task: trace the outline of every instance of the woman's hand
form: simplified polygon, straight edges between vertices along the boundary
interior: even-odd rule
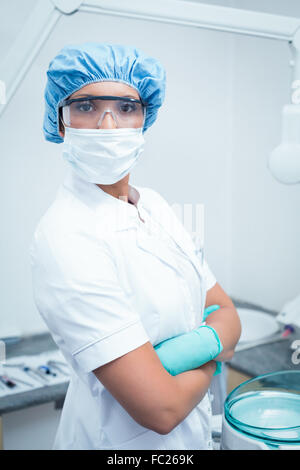
[[[189,370],[195,369],[212,360],[219,355],[223,348],[221,343],[215,330],[209,326],[205,326],[203,325],[187,333],[170,338],[156,345],[154,348],[163,366],[171,375],[175,376]],[[217,374],[221,371],[219,366],[217,369]]]

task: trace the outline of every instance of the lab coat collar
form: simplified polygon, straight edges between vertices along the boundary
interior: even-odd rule
[[[99,222],[102,221],[105,226],[111,231],[124,230],[136,226],[139,222],[139,215],[138,210],[141,204],[141,195],[137,188],[129,184],[128,198],[131,204],[123,200],[115,197],[103,191],[100,187],[81,178],[72,168],[68,168],[62,187],[62,190],[70,191],[78,199],[96,213],[99,217]]]

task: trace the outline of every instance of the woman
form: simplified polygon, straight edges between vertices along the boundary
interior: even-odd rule
[[[240,334],[240,323],[233,303],[217,282],[205,261],[203,268],[197,257],[192,240],[165,200],[155,190],[129,185],[129,173],[139,159],[143,148],[145,131],[155,120],[164,98],[165,73],[159,62],[136,48],[108,44],[87,43],[64,47],[50,64],[45,95],[46,104],[44,130],[46,140],[63,144],[63,157],[69,164],[69,171],[52,204],[38,224],[31,247],[31,256],[35,302],[54,339],[70,366],[72,373],[53,449],[211,449],[211,411],[208,390],[218,362],[231,358]],[[211,313],[203,325],[203,308],[217,303],[221,308]]]

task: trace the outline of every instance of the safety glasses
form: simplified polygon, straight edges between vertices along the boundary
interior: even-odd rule
[[[88,96],[79,98],[65,99],[60,106],[62,110],[62,120],[64,125],[72,128],[95,129],[101,126],[103,120],[106,114],[110,114],[118,128],[138,128],[143,127],[144,122],[145,110],[146,105],[140,100],[128,97],[106,96]]]

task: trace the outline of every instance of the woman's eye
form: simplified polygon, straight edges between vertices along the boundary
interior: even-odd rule
[[[89,102],[81,102],[83,103],[78,103],[77,106],[77,110],[81,112],[89,112],[93,110],[93,107],[91,103]]]
[[[125,113],[129,113],[135,111],[135,104],[129,103],[125,103],[120,106],[120,108],[121,112]]]

